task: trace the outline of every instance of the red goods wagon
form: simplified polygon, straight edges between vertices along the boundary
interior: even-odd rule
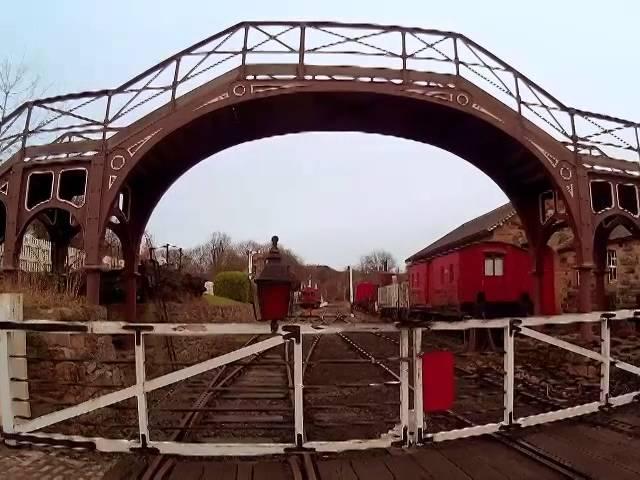
[[[371,282],[360,282],[355,287],[353,307],[362,311],[373,312],[375,309],[375,305],[377,301],[378,289],[378,285]]]
[[[316,287],[306,286],[301,288],[300,297],[300,307],[304,309],[316,309],[320,307],[321,303],[321,296],[318,288]]]
[[[439,311],[490,317],[531,314],[533,306],[533,284],[531,258],[527,250],[507,243],[486,241],[465,246],[445,254],[437,256],[412,264],[408,268],[411,304],[412,311]],[[557,314],[554,290],[553,259],[552,253],[549,249],[545,258],[544,267],[546,271],[542,294],[542,314]]]

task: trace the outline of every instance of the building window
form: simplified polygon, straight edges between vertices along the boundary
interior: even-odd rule
[[[453,283],[454,279],[454,273],[453,266],[454,265],[450,264],[449,269],[449,282],[452,283]]]
[[[607,250],[607,257],[608,279],[608,283],[614,283],[617,279],[617,254],[616,250]]]
[[[485,272],[485,276],[504,276],[504,257],[501,255],[497,255],[493,254],[485,256],[485,263],[484,268]]]

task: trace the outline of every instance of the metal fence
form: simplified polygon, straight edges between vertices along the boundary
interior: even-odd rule
[[[59,322],[43,320],[21,321],[21,300],[18,295],[0,295],[0,385],[0,403],[4,441],[12,443],[42,443],[72,447],[88,447],[107,452],[129,452],[147,448],[162,454],[195,455],[243,455],[247,456],[284,453],[293,449],[313,449],[317,451],[335,451],[417,445],[427,442],[437,442],[492,433],[515,426],[526,427],[593,413],[604,407],[615,407],[635,401],[640,391],[611,397],[609,390],[611,366],[640,376],[640,368],[611,357],[611,324],[618,319],[640,316],[640,312],[620,311],[609,314],[596,313],[525,318],[517,320],[468,320],[456,322],[438,321],[414,325],[392,324],[342,324],[316,325],[308,323],[285,323],[272,332],[269,325],[259,323],[153,324],[132,324],[117,322]],[[156,390],[285,344],[291,344],[293,352],[293,385],[294,433],[289,443],[234,443],[162,441],[154,440],[149,433],[147,395]],[[371,332],[379,334],[399,333],[399,369],[397,375],[400,401],[398,426],[377,438],[341,440],[308,440],[305,431],[303,338],[308,335],[317,335]],[[32,331],[60,334],[129,335],[135,342],[135,384],[66,408],[34,418],[16,417],[15,378],[26,372],[15,372],[14,356],[16,336]],[[426,434],[430,418],[423,413],[423,370],[421,358],[423,335],[426,331],[458,331],[489,328],[502,330],[504,334],[504,415],[500,421]],[[515,386],[514,382],[515,336],[524,336],[600,362],[601,367],[600,398],[596,401],[519,418],[514,415]],[[145,365],[145,340],[157,335],[166,336],[266,335],[268,338],[201,362],[149,379]],[[133,439],[76,436],[42,432],[43,429],[131,398],[137,400],[137,438]],[[601,341],[599,353],[543,333],[534,328],[545,325],[565,325],[577,322],[588,322],[600,325]]]

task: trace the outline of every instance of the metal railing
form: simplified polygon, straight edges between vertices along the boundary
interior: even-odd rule
[[[607,115],[586,111],[566,105],[513,67],[462,34],[447,31],[368,24],[325,22],[242,22],[216,34],[172,56],[116,88],[71,94],[31,101],[20,106],[0,123],[0,160],[6,160],[19,149],[30,146],[79,141],[95,141],[95,150],[84,148],[77,155],[93,155],[101,143],[143,116],[163,106],[174,110],[176,99],[228,71],[252,65],[287,64],[297,66],[285,75],[266,70],[255,78],[266,79],[329,80],[384,82],[418,85],[422,82],[412,78],[412,72],[430,72],[450,74],[452,81],[461,76],[477,85],[540,127],[573,150],[628,160],[640,160],[640,123]],[[355,74],[343,65],[368,68],[370,73]],[[334,67],[319,73],[317,66]]]
[[[436,442],[491,433],[515,426],[525,427],[593,413],[600,409],[628,404],[638,398],[640,391],[611,397],[609,388],[611,366],[639,376],[640,368],[610,356],[610,327],[615,318],[627,318],[634,315],[634,311],[619,311],[614,314],[597,313],[525,318],[521,320],[468,320],[456,322],[433,322],[416,325],[370,324],[343,324],[339,325],[283,324],[274,333],[269,326],[260,323],[196,324],[130,324],[118,322],[60,322],[40,320],[21,321],[21,297],[3,294],[0,298],[0,392],[0,409],[4,442],[13,443],[43,443],[73,447],[88,447],[107,452],[128,452],[147,448],[165,454],[192,455],[258,455],[284,453],[290,449],[305,448],[320,451],[334,451],[414,445],[429,441]],[[293,387],[294,433],[289,443],[236,443],[157,441],[149,435],[147,395],[151,392],[290,342],[293,347]],[[379,334],[399,332],[399,375],[388,370],[398,381],[400,398],[399,425],[377,438],[334,441],[308,440],[305,433],[303,337],[347,333],[373,332]],[[28,331],[48,332],[55,334],[131,335],[135,340],[135,384],[33,419],[16,415],[16,401],[24,403],[27,399],[11,398],[15,388],[15,377],[26,374],[26,365],[21,365],[23,371],[16,373],[11,352],[17,349],[11,342]],[[459,331],[471,329],[504,329],[504,413],[502,421],[425,434],[430,418],[423,413],[422,363],[421,357],[423,333],[427,331]],[[600,397],[598,401],[519,418],[514,415],[514,400],[516,392],[514,381],[515,338],[519,334],[600,362],[601,366]],[[256,342],[207,360],[149,379],[145,365],[145,339],[155,335],[181,337],[228,335],[268,335],[267,339]],[[41,430],[90,412],[113,405],[128,399],[135,399],[137,414],[137,439],[91,437],[46,433]],[[578,322],[599,322],[601,333],[600,353],[551,336],[533,328],[544,325],[565,325]],[[26,351],[23,344],[16,350]]]

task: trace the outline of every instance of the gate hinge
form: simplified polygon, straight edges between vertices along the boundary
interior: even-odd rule
[[[288,340],[293,339],[297,345],[299,343],[303,340],[302,339],[301,329],[299,325],[284,325],[282,328],[283,331],[286,332],[283,336],[283,340]]]
[[[303,445],[304,443],[302,434],[298,433],[296,436],[296,446],[294,447],[289,447],[284,449],[285,454],[286,453],[296,453],[315,452],[315,449],[313,448],[304,447]]]
[[[509,335],[511,336],[517,333],[520,333],[521,329],[520,325],[522,324],[522,320],[520,319],[511,319],[509,322]]]
[[[140,437],[141,443],[141,447],[132,447],[129,449],[131,453],[132,452],[144,454],[158,455],[160,452],[158,448],[154,447],[149,447],[147,441],[146,435],[142,434]]]

